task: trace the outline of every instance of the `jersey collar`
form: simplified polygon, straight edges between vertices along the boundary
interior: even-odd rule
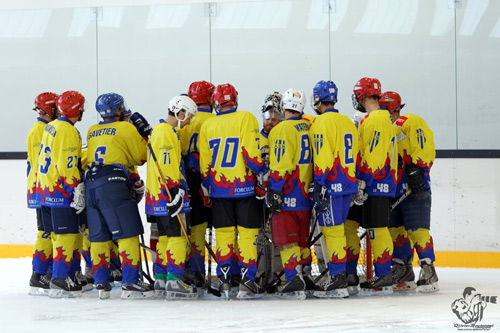
[[[118,121],[115,119],[111,119],[113,120],[108,120],[99,122],[100,125],[104,124],[108,124],[113,123]]]
[[[338,113],[339,111],[337,109],[333,108],[328,108],[330,109],[326,109],[323,113],[323,114],[329,112],[333,112]]]
[[[210,109],[198,107],[198,112],[212,113],[212,110]]]
[[[291,117],[285,120],[301,120],[302,118],[301,114],[300,116],[297,116]]]
[[[57,118],[57,120],[63,121],[68,123],[72,125],[73,127],[74,125],[74,123],[68,119],[63,116],[59,116],[61,117]]]
[[[46,124],[48,124],[48,121],[40,117],[38,117],[37,120],[42,122]]]
[[[268,133],[264,132],[264,130],[263,128],[260,132],[263,137],[267,139],[268,137]]]
[[[176,127],[172,126],[165,121],[164,119],[160,119],[159,123],[165,123],[171,126],[174,132],[177,133]]]
[[[216,114],[218,115],[222,115],[229,114],[237,111],[235,110],[237,109],[232,109],[224,111],[220,111]]]

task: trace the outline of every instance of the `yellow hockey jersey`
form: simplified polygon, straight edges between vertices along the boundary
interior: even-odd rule
[[[53,207],[69,207],[72,200],[74,188],[81,182],[81,177],[79,167],[81,148],[82,142],[80,134],[71,121],[63,117],[59,118],[46,125],[43,133],[38,160],[37,181],[37,196],[42,206]]]
[[[186,213],[190,211],[188,191],[185,185],[185,176],[183,170],[183,164],[181,156],[181,144],[179,134],[175,128],[161,119],[160,123],[154,127],[149,140],[149,144],[157,159],[158,165],[166,179],[162,179],[160,173],[151,153],[148,154],[146,190],[145,199],[146,197],[146,214],[158,216],[167,216],[168,213],[166,205],[169,201],[169,197],[165,185],[170,189],[181,185],[185,190],[183,208],[180,213]]]
[[[366,181],[366,188],[365,190],[368,195],[381,196],[394,196],[396,191],[397,150],[396,133],[395,128],[392,123],[388,110],[378,109],[368,114],[361,122],[359,128],[359,151],[357,165],[357,178]]]
[[[310,127],[315,122],[316,118],[314,115],[304,114],[302,114],[302,119],[306,121],[309,125]]]
[[[433,131],[427,125],[423,118],[412,114],[407,114],[398,118],[394,123],[397,133],[398,154],[403,163],[398,170],[398,183],[396,196],[403,195],[408,188],[407,181],[404,170],[409,164],[415,164],[424,169],[424,178],[426,185],[425,190],[430,189],[430,170],[433,164],[436,154],[433,136]]]
[[[199,161],[200,157],[198,143],[199,134],[201,126],[207,119],[215,117],[215,116],[210,109],[202,108],[199,107],[196,116],[195,120],[190,124],[179,130],[180,139],[181,141],[182,155],[184,158],[184,165],[187,170],[194,168],[198,172],[200,172]]]
[[[37,202],[36,197],[36,187],[37,175],[38,157],[43,133],[45,126],[49,123],[44,118],[38,117],[36,122],[31,128],[28,134],[27,141],[27,202],[28,208],[40,208],[41,206],[40,202]]]
[[[299,116],[290,118],[281,122],[273,128],[269,135],[270,153],[270,188],[275,191],[283,191],[283,210],[310,210],[312,206],[308,190],[313,177],[312,150],[309,133],[309,122]]]
[[[335,109],[328,109],[321,115],[316,117],[315,121],[311,127],[310,133],[313,150],[314,172],[314,182],[322,186],[326,186],[328,195],[345,195],[357,192],[356,173],[356,160],[358,152],[358,132],[352,121],[346,116],[340,113]]]
[[[200,130],[199,148],[200,152],[200,169],[205,187],[211,191],[211,197],[219,198],[224,197],[244,197],[254,195],[255,191],[256,174],[261,172],[266,173],[267,169],[259,150],[258,136],[259,132],[257,120],[254,115],[246,111],[238,111],[234,109],[218,113],[216,117],[206,120]]]

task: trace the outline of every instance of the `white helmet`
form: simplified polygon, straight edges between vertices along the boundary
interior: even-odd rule
[[[175,117],[178,121],[178,127],[181,128],[181,123],[187,120],[191,115],[192,117],[191,122],[194,121],[196,114],[198,109],[196,103],[192,99],[187,96],[180,95],[171,99],[169,103],[169,112],[174,113]],[[185,111],[185,115],[184,119],[178,119],[178,115],[180,111]]]
[[[292,110],[298,112],[302,114],[305,106],[306,100],[305,96],[302,90],[300,90],[293,88],[289,88],[283,95],[282,101],[283,107],[284,110],[289,109],[287,110]]]

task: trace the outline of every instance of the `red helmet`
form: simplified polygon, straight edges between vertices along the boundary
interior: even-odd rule
[[[390,114],[391,114],[399,107],[403,108],[405,104],[401,104],[401,99],[400,95],[396,92],[390,91],[386,91],[388,92],[383,93],[380,98],[379,101],[379,105],[385,107],[386,107]]]
[[[192,83],[189,87],[188,96],[197,104],[201,104],[210,103],[210,99],[214,93],[215,87],[212,83],[205,81],[197,81]]]
[[[215,90],[212,96],[214,100],[216,110],[218,111],[221,107],[230,106],[236,106],[237,108],[238,102],[238,93],[234,87],[228,83],[226,84],[218,85]]]
[[[84,96],[80,93],[76,91],[67,91],[60,95],[56,103],[58,111],[66,118],[80,117],[84,110],[84,106],[85,100]]]
[[[358,81],[355,85],[353,89],[354,94],[357,100],[360,104],[364,98],[371,96],[381,96],[382,94],[380,81],[375,78],[370,78],[364,77]]]
[[[58,96],[57,94],[50,92],[46,92],[39,94],[36,98],[34,102],[35,106],[34,110],[38,112],[40,115],[44,114],[48,116],[53,119],[55,119],[56,103]]]

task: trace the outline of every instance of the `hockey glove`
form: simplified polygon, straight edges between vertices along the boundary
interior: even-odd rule
[[[174,217],[182,210],[183,206],[183,198],[185,194],[185,192],[182,188],[178,187],[177,187],[170,189],[171,198],[172,198],[170,202],[167,203],[167,207],[168,213],[171,217]]]
[[[317,213],[322,213],[326,212],[329,206],[329,202],[326,198],[326,187],[320,185],[316,183],[315,182],[311,189],[310,187],[310,192],[313,203],[313,208],[316,212]]]
[[[149,137],[152,131],[152,129],[150,125],[146,119],[139,113],[138,112],[134,112],[131,116],[130,118],[130,122],[134,125],[141,136],[145,138]]]
[[[364,201],[366,201],[368,197],[368,193],[367,195],[364,190],[366,187],[366,182],[363,180],[359,180],[358,178],[357,183],[358,192],[352,195],[352,202],[357,205],[363,205]]]
[[[266,189],[268,185],[268,173],[264,174],[261,172],[257,178],[257,185],[255,188],[256,198],[259,200],[264,200],[266,196]]]
[[[424,170],[420,167],[414,164],[411,164],[406,167],[405,172],[407,178],[409,189],[410,187],[411,192],[415,194],[420,192],[421,191],[425,188],[424,174]]]
[[[212,204],[210,196],[210,192],[202,183],[199,189],[199,193],[201,196],[203,200],[203,203],[205,207],[210,208],[212,207]]]
[[[141,180],[139,180],[134,183],[134,187],[132,189],[132,198],[138,203],[141,201],[144,196],[145,189],[145,185],[143,181]]]
[[[70,205],[71,207],[75,209],[77,214],[80,214],[85,208],[85,185],[84,183],[80,183],[74,188],[73,195],[73,199]]]
[[[276,191],[269,189],[266,194],[266,202],[267,206],[272,214],[279,213],[281,209],[283,192],[281,191]]]

